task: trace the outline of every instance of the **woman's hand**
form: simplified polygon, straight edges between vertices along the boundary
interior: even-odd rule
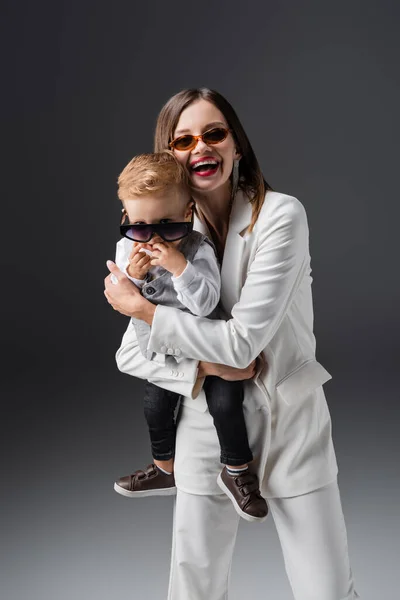
[[[156,307],[141,295],[139,290],[112,261],[107,261],[107,266],[111,273],[104,279],[105,289],[104,293],[108,301],[114,309],[126,316],[133,317],[144,321],[151,325]],[[113,283],[112,276],[116,277],[117,283]]]
[[[204,377],[208,375],[213,375],[229,381],[239,381],[253,378],[256,372],[256,367],[257,361],[253,360],[248,367],[242,369],[220,364],[201,361],[199,363],[198,377]]]

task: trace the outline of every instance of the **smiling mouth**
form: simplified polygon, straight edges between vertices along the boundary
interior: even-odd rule
[[[219,165],[219,161],[212,159],[205,159],[195,163],[194,165],[190,167],[191,171],[198,174],[202,174],[214,172],[218,169]]]

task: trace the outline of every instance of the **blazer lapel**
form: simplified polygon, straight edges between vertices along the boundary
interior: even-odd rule
[[[223,309],[230,315],[232,307],[238,302],[242,285],[243,253],[246,246],[246,240],[245,231],[250,223],[252,214],[252,208],[246,195],[239,189],[235,197],[231,213],[223,260],[221,267],[221,301]],[[211,239],[210,233],[206,225],[194,215],[194,229],[202,233]]]
[[[246,195],[240,190],[236,194],[232,208],[229,225],[228,238],[232,231],[239,234],[244,233],[244,230],[247,228],[251,221],[252,209],[251,205],[248,200]],[[194,229],[206,235],[211,239],[210,233],[206,225],[194,214]]]
[[[239,190],[235,197],[232,209],[221,270],[221,302],[225,311],[230,314],[233,306],[238,302],[240,296],[243,278],[243,257],[246,244],[246,239],[245,232],[251,221],[252,209],[251,205],[243,192]]]
[[[212,242],[212,239],[209,231],[207,226],[198,218],[196,214],[194,214],[193,228],[197,231],[198,231],[204,235],[206,235]]]

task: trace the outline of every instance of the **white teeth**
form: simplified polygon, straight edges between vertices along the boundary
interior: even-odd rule
[[[192,168],[196,168],[203,165],[210,165],[217,166],[218,164],[218,162],[214,160],[210,159],[206,159],[195,163],[192,167]]]

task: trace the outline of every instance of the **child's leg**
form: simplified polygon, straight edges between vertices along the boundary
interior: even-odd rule
[[[154,495],[170,495],[176,493],[175,482],[173,474],[173,459],[175,451],[175,439],[176,433],[175,418],[175,410],[179,399],[179,395],[166,390],[147,382],[145,387],[144,402],[144,412],[148,424],[151,442],[151,446],[154,464],[149,465],[145,470],[139,470],[130,475],[122,477],[115,482],[114,489],[122,495],[129,497],[138,497]]]
[[[168,472],[173,472],[173,459],[175,451],[175,440],[176,434],[175,415],[175,411],[180,395],[164,389],[146,381],[144,397],[144,413],[148,426],[151,444],[151,448],[153,459],[155,464]]]
[[[221,463],[226,465],[218,477],[218,485],[230,498],[237,513],[248,521],[263,521],[269,512],[266,501],[261,497],[257,475],[248,471],[248,463],[252,461],[253,457],[249,444],[243,411],[243,403],[244,395],[242,381],[227,381],[214,376],[208,376],[203,384],[209,410],[213,418],[221,449]]]
[[[206,397],[209,410],[213,418],[219,441],[221,450],[221,463],[233,467],[238,467],[245,466],[254,458],[249,446],[247,432],[242,408],[244,396],[242,381],[227,381],[215,376],[207,376],[203,387]]]

